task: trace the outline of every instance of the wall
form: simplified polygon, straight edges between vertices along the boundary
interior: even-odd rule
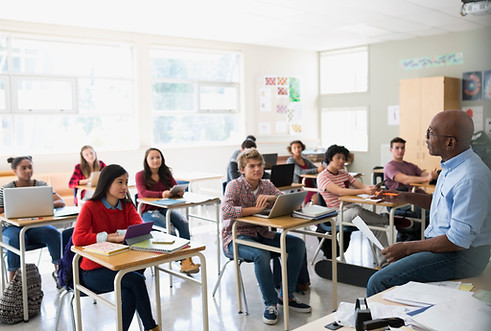
[[[0,20],[0,32],[15,33],[51,34],[56,36],[130,42],[135,43],[138,121],[134,131],[126,134],[133,134],[139,141],[141,147],[137,150],[105,151],[97,150],[99,158],[107,163],[120,163],[132,174],[141,169],[144,152],[151,144],[151,92],[149,88],[151,80],[149,69],[149,50],[152,45],[158,45],[240,51],[243,55],[243,69],[242,92],[244,96],[242,107],[244,111],[241,123],[244,137],[249,133],[257,136],[259,149],[264,153],[277,151],[281,154],[287,154],[285,147],[293,138],[289,136],[279,137],[262,137],[257,135],[257,128],[259,101],[257,86],[257,80],[266,75],[282,75],[300,77],[305,133],[302,137],[309,146],[318,144],[318,128],[317,124],[318,104],[318,52],[257,46],[235,43],[225,43],[151,35],[97,30]],[[200,171],[225,174],[229,156],[242,142],[242,137],[233,145],[199,146],[184,148],[175,148],[171,146],[157,146],[163,149],[167,164],[177,171]],[[55,149],[50,155],[33,155],[36,173],[55,171],[71,171],[79,159],[78,151],[81,146],[74,146],[72,154],[58,154]],[[3,155],[0,148],[0,170],[8,169],[9,165],[4,160],[11,155]]]
[[[399,127],[387,125],[387,105],[398,105],[399,80],[403,79],[436,76],[445,76],[462,78],[462,72],[473,71],[491,70],[491,27],[465,32],[457,32],[434,36],[371,45],[369,53],[369,73],[370,77],[369,92],[356,95],[351,94],[330,96],[324,95],[320,97],[320,108],[365,105],[369,105],[369,152],[356,152],[354,161],[349,170],[365,173],[365,182],[369,181],[372,166],[381,165],[381,144],[388,144],[391,139],[399,134]],[[463,52],[464,63],[460,65],[436,67],[417,70],[403,70],[399,68],[399,61],[419,57],[448,54],[458,52]],[[484,106],[484,119],[491,116],[491,100],[486,100],[462,102],[462,107],[475,106]]]

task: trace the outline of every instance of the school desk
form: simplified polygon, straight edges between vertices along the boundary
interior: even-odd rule
[[[81,206],[80,202],[82,201],[82,197],[81,195],[82,191],[92,191],[92,192],[96,190],[96,186],[80,185],[76,185],[75,187],[77,190],[77,201],[79,206]],[[128,184],[128,189],[136,188],[136,185],[134,184]]]
[[[282,286],[283,293],[287,296],[288,290],[287,267],[286,236],[290,231],[323,238],[331,239],[333,255],[335,256],[336,249],[336,231],[330,233],[323,233],[307,230],[309,226],[330,221],[332,229],[336,229],[335,222],[335,218],[329,217],[319,220],[311,220],[296,218],[287,215],[274,218],[265,218],[250,216],[237,218],[232,227],[233,242],[234,248],[233,248],[236,276],[236,286],[238,301],[239,313],[242,313],[242,302],[240,285],[241,283],[239,268],[238,249],[238,244],[254,247],[273,252],[279,253],[281,257],[281,264]],[[243,222],[266,227],[275,228],[281,230],[280,247],[271,246],[237,238],[237,226],[238,222]],[[337,309],[337,259],[332,260],[332,280],[333,294],[332,299],[333,305],[333,309]],[[284,330],[289,330],[289,309],[288,300],[283,300]]]
[[[182,173],[176,173],[175,172],[174,177],[176,180],[189,182],[189,184],[188,191],[197,193],[198,192],[197,187],[199,183],[200,182],[205,181],[222,179],[224,175],[220,174],[216,174],[200,172],[184,172]]]
[[[220,206],[221,200],[217,197],[212,197],[185,191],[183,198],[176,198],[185,200],[181,203],[166,206],[155,202],[163,198],[138,198],[138,213],[142,216],[142,211],[145,204],[161,208],[165,208],[170,210],[182,208],[186,210],[185,217],[189,220],[191,216],[193,218],[215,223],[216,225],[217,245],[220,245]],[[189,213],[189,208],[197,206],[205,206],[208,205],[215,205],[215,219]],[[171,226],[170,217],[171,213],[167,211],[166,216],[166,232]],[[221,254],[219,248],[217,251],[217,266],[218,274],[220,271],[220,260]]]
[[[207,282],[206,273],[206,261],[204,255],[200,252],[205,250],[205,246],[195,246],[191,245],[191,247],[182,249],[169,254],[130,250],[116,255],[108,256],[85,252],[81,246],[72,246],[72,250],[75,254],[72,264],[73,265],[74,285],[74,292],[76,319],[76,330],[82,331],[81,303],[80,305],[81,292],[95,299],[104,303],[116,311],[116,330],[122,330],[122,313],[121,280],[126,273],[150,267],[154,269],[155,295],[155,300],[157,316],[156,323],[162,327],[162,322],[160,290],[160,271],[191,281],[201,286],[202,294],[202,308],[203,330],[208,331],[208,326]],[[112,302],[105,298],[91,291],[80,283],[79,265],[79,261],[81,257],[87,258],[109,269],[117,272],[114,281],[115,300]],[[201,265],[201,280],[184,275],[170,269],[162,268],[161,264],[180,260],[195,256],[199,257]]]
[[[28,322],[29,318],[28,303],[27,288],[26,267],[25,254],[26,250],[25,235],[26,231],[32,228],[53,224],[58,224],[63,223],[69,220],[75,220],[78,215],[73,215],[60,217],[50,216],[44,217],[22,218],[16,219],[12,218],[8,219],[2,213],[0,216],[0,260],[1,270],[4,270],[3,248],[4,248],[20,256],[20,266],[22,274],[22,291],[23,303],[24,321]],[[19,235],[19,249],[16,248],[3,242],[2,231],[2,227],[3,223],[19,227],[21,228]],[[4,272],[1,272],[1,286],[2,294],[5,289],[6,281]]]

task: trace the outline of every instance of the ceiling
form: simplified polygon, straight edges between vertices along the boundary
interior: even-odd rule
[[[255,0],[86,0],[82,1],[68,0],[3,0],[0,6],[0,19],[34,22],[132,32],[149,33],[161,35],[182,37],[319,51],[361,45],[476,29],[486,26],[491,26],[491,16],[460,16],[461,0]]]

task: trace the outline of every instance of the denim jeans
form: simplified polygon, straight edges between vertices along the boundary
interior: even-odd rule
[[[56,228],[50,225],[28,229],[24,234],[26,247],[31,244],[43,244],[48,247],[48,248],[53,264],[58,264],[61,257],[61,234]],[[3,227],[2,238],[4,242],[14,247],[19,248],[20,246],[19,239],[20,227],[13,226]],[[16,271],[20,266],[20,256],[7,250],[8,271]]]
[[[123,323],[123,330],[128,330],[134,315],[136,310],[142,321],[145,330],[154,328],[156,325],[152,315],[150,300],[145,282],[145,278],[141,272],[133,271],[124,275],[121,281],[122,313]],[[114,291],[114,279],[117,272],[103,267],[101,268],[87,271],[80,270],[81,281],[87,288],[97,293],[105,293]]]
[[[170,210],[171,214],[170,219],[171,224],[176,228],[179,234],[179,237],[186,239],[190,239],[189,224],[188,220],[177,211],[175,210]],[[153,221],[155,225],[166,228],[166,215],[169,210],[170,209],[162,208],[161,209],[146,211],[142,216],[143,221],[146,222]]]
[[[410,281],[425,282],[441,281],[478,276],[485,268],[489,261],[490,253],[490,246],[482,246],[473,248],[451,252],[442,253],[424,252],[415,253],[393,263],[375,273],[369,280],[367,286],[367,297],[397,285],[403,285]]]
[[[271,252],[250,246],[238,245],[238,256],[246,260],[254,262],[255,273],[266,307],[278,304],[278,295],[275,289],[275,283],[270,263],[271,259]],[[287,263],[288,291],[288,298],[292,298],[297,285],[297,280],[305,254],[305,244],[302,239],[292,235],[287,235],[286,239]],[[237,238],[256,242],[277,247],[280,247],[280,234],[276,233],[273,239],[266,238],[261,236],[257,238],[243,235]],[[229,252],[233,255],[233,242],[231,242],[228,248]],[[282,286],[280,292],[280,297],[283,297]]]

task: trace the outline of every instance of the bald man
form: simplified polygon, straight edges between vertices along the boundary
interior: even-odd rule
[[[439,112],[432,120],[426,132],[426,143],[430,154],[441,157],[442,171],[438,179],[433,195],[395,191],[383,191],[378,195],[389,201],[403,201],[412,203],[430,211],[430,223],[425,232],[426,240],[395,243],[382,251],[390,264],[377,272],[370,278],[367,287],[367,295],[370,296],[396,285],[402,285],[410,281],[427,282],[473,277],[479,275],[489,262],[491,245],[491,171],[473,151],[470,144],[474,129],[472,120],[468,114],[460,110]],[[397,196],[382,195],[387,192],[397,193]]]

